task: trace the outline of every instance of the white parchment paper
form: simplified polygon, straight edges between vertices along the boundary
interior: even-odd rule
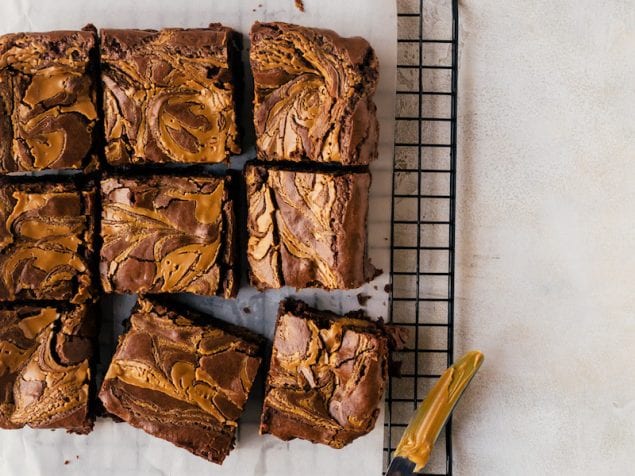
[[[373,175],[369,212],[369,250],[373,263],[386,272],[362,288],[351,292],[297,291],[291,289],[262,293],[245,286],[235,300],[186,296],[179,297],[193,306],[223,319],[244,325],[271,338],[278,304],[281,297],[294,295],[313,305],[339,312],[359,308],[358,293],[370,296],[364,307],[372,317],[387,317],[387,294],[384,288],[388,281],[390,212],[397,31],[395,2],[390,0],[304,0],[306,10],[303,14],[294,5],[294,0],[138,0],[134,1],[58,0],[3,0],[0,4],[0,33],[80,28],[90,22],[101,28],[203,27],[212,22],[220,22],[244,34],[245,48],[242,59],[247,60],[248,33],[253,21],[286,21],[305,25],[332,29],[344,36],[360,35],[366,38],[376,50],[380,64],[380,81],[376,97],[380,127],[380,158],[371,167]],[[262,371],[239,427],[237,447],[220,467],[123,423],[115,423],[107,419],[98,419],[93,432],[86,436],[70,435],[61,430],[23,430],[0,431],[0,475],[55,475],[59,474],[96,475],[257,475],[276,476],[297,475],[308,476],[364,474],[381,475],[383,436],[383,416],[378,422],[374,431],[343,449],[337,450],[303,441],[283,442],[271,436],[258,436],[258,420],[262,398]],[[107,363],[109,350],[121,329],[120,321],[127,317],[135,300],[134,296],[110,296],[103,299],[104,323],[100,337],[102,358],[101,371]],[[245,160],[255,156],[252,145],[242,156],[232,160],[232,168],[240,168]],[[247,124],[246,142],[253,144],[253,133]]]

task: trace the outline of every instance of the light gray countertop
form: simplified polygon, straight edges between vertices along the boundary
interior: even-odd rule
[[[457,261],[456,354],[476,347],[485,352],[486,362],[458,409],[454,422],[455,475],[526,474],[635,474],[635,372],[632,365],[635,340],[635,118],[635,2],[626,0],[534,1],[465,0],[461,2]]]

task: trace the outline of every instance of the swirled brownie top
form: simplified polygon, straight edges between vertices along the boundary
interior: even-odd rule
[[[233,82],[234,65],[239,57],[239,36],[231,29],[215,24],[207,28],[194,29],[134,30],[101,30],[102,81],[104,90],[104,115],[106,139],[106,160],[113,165],[123,165],[153,163],[217,163],[227,161],[229,156],[240,152],[235,107],[235,94]]]
[[[65,301],[69,300],[74,303],[84,302],[94,295],[91,264],[93,253],[93,237],[94,227],[93,206],[95,191],[92,187],[82,190],[70,183],[11,183],[0,181],[0,270],[0,301],[16,301],[28,299]]]
[[[301,301],[288,299],[281,302],[275,332],[260,429],[262,433],[270,433],[284,440],[299,438],[340,448],[373,429],[378,415],[387,377],[389,349],[389,338],[381,326],[370,320],[360,310],[340,316],[330,312],[313,309]]]
[[[93,341],[96,329],[91,309],[85,305],[69,309],[50,307],[23,306],[14,304],[0,306],[0,386],[0,428],[19,428],[27,425],[34,428],[63,428],[76,433],[88,433],[92,428],[93,419],[89,412],[90,358],[93,351]]]
[[[208,317],[183,309],[175,310],[172,306],[142,297],[131,315],[129,329],[119,340],[119,344],[105,377],[99,396],[107,410],[132,425],[209,460],[220,464],[233,447],[238,419],[245,405],[260,363],[261,340],[246,329],[210,321]]]
[[[60,31],[44,33],[24,33],[8,34],[0,37],[0,173],[6,173],[55,169],[80,169],[92,163],[93,130],[98,117],[94,84],[94,70],[93,53],[96,43],[96,32],[88,27],[88,31]]]
[[[367,257],[367,241],[366,224],[368,209],[368,193],[371,178],[369,172],[314,172],[290,170],[275,166],[269,167],[249,163],[245,169],[248,205],[247,225],[249,236],[247,251],[251,283],[259,289],[278,288],[286,285],[298,288],[315,287],[330,289],[353,289],[372,279],[377,273]]]
[[[230,191],[231,177],[184,177],[161,175],[141,178],[112,177],[101,181],[102,211],[101,232],[102,240],[100,270],[103,289],[107,292],[126,293],[165,293],[188,292],[205,295],[221,295],[231,298],[237,291],[239,277],[235,275],[235,221]]]
[[[366,40],[360,37],[342,38],[333,31],[309,28],[280,22],[268,23],[256,23],[252,26],[250,58],[255,88],[254,121],[257,137],[258,157],[263,160],[311,161],[347,165],[366,165],[377,156],[378,127],[375,104],[372,99],[378,80],[378,62],[373,50]]]

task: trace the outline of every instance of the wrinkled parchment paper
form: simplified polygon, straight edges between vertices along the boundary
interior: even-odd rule
[[[396,21],[395,2],[390,0],[304,0],[305,12],[300,12],[294,5],[294,0],[102,0],[3,0],[0,4],[0,33],[80,28],[90,22],[101,28],[203,27],[212,22],[220,22],[243,33],[246,48],[251,24],[255,21],[286,21],[305,25],[332,29],[344,36],[360,35],[366,38],[376,50],[380,64],[380,82],[376,97],[380,126],[380,159],[372,165],[373,181],[369,211],[369,250],[373,263],[384,270],[383,274],[362,288],[351,292],[297,291],[291,289],[262,293],[244,286],[235,300],[186,296],[180,298],[195,307],[227,320],[246,326],[271,338],[278,304],[281,297],[295,295],[314,305],[338,312],[359,308],[358,293],[370,296],[364,307],[372,317],[387,317],[387,296],[384,286],[388,283],[390,202],[396,63]],[[107,419],[98,419],[93,432],[87,436],[70,435],[61,430],[22,430],[0,431],[0,474],[25,476],[66,474],[89,475],[264,475],[268,476],[376,475],[381,474],[383,435],[383,416],[379,420],[374,431],[343,449],[337,450],[303,441],[283,442],[271,436],[258,436],[258,420],[262,397],[262,371],[240,423],[236,448],[220,467],[123,423],[115,423]],[[135,300],[134,296],[110,296],[103,299],[104,318],[100,337],[102,360],[98,373],[103,372],[116,337]],[[246,159],[254,157],[253,145],[240,157],[232,160],[232,168],[240,168]],[[248,125],[246,141],[253,144],[253,132]],[[247,60],[249,54],[244,50],[242,59]]]

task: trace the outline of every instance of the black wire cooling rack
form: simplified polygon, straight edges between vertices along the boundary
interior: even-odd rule
[[[393,175],[391,243],[391,268],[392,290],[390,306],[390,320],[410,329],[410,339],[405,349],[397,353],[396,359],[402,361],[401,377],[391,377],[387,391],[384,454],[385,468],[412,414],[445,368],[453,362],[454,274],[455,237],[456,166],[458,43],[458,0],[398,0],[398,68],[396,121]],[[431,459],[423,474],[452,475],[452,452],[451,421],[449,421],[435,448]]]

